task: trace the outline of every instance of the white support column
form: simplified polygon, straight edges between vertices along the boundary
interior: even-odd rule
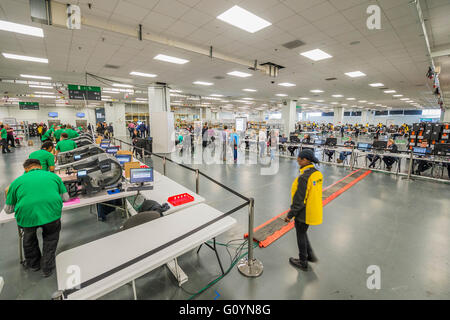
[[[342,124],[343,122],[344,108],[342,107],[334,107],[334,113],[333,124],[335,125]]]
[[[149,114],[150,116],[150,135],[153,139],[153,153],[171,153],[175,149],[174,116],[173,112],[170,111],[170,92],[168,87],[164,85],[148,87]]]
[[[368,112],[367,110],[363,110],[362,112],[361,110],[361,123],[362,125],[366,125],[367,122],[368,124]]]
[[[210,108],[208,107],[204,109],[205,113],[205,121],[211,121],[212,119],[212,113]]]
[[[297,101],[293,100],[288,100],[286,104],[287,105],[282,104],[282,117],[284,124],[284,133],[288,138],[290,133],[295,131],[296,117],[296,107]]]
[[[446,108],[442,109],[441,113],[440,122],[450,122],[450,108]]]
[[[114,131],[114,135],[117,137],[126,137],[127,135],[126,129],[125,112],[125,103],[104,103],[105,113],[105,119],[107,124],[112,123]]]

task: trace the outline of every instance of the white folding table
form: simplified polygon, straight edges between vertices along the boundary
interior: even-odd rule
[[[132,281],[134,293],[136,298],[134,280],[159,267],[174,260],[179,256],[197,247],[207,241],[227,231],[236,223],[235,219],[229,216],[223,217],[223,213],[205,204],[198,204],[175,213],[114,234],[60,253],[56,258],[56,263],[58,290],[65,291],[65,299],[96,299]],[[79,277],[81,285],[78,290],[71,292],[70,288],[74,288],[73,279],[73,265],[80,271]]]

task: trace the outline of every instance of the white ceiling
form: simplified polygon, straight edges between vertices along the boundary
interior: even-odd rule
[[[260,64],[268,61],[284,66],[276,79],[255,71],[251,71],[242,66],[176,48],[97,29],[83,25],[81,30],[70,30],[43,25],[45,38],[38,38],[0,31],[0,51],[32,56],[49,58],[49,65],[10,60],[0,56],[0,78],[5,79],[19,79],[21,73],[52,76],[54,82],[85,84],[85,72],[143,86],[153,81],[165,82],[184,92],[199,95],[218,93],[236,99],[251,96],[260,102],[253,105],[281,100],[277,93],[287,93],[290,98],[309,97],[308,104],[315,104],[314,100],[325,100],[319,106],[330,106],[331,101],[373,108],[375,106],[356,102],[363,100],[396,108],[412,108],[407,104],[377,88],[369,87],[369,83],[380,82],[426,107],[436,107],[425,77],[430,62],[415,8],[408,4],[410,0],[187,0],[74,0],[57,2],[79,4],[83,15],[105,19],[112,23],[131,26],[142,24],[144,31],[205,48],[213,46],[214,50],[223,54],[250,61],[257,59]],[[423,2],[432,40],[432,46],[441,46],[450,43],[450,0],[428,0]],[[216,19],[216,16],[236,4],[271,22],[271,26],[252,34],[241,30]],[[39,27],[31,21],[28,0],[0,0],[0,19]],[[366,9],[372,3],[382,7],[381,30],[369,30],[366,25],[367,16]],[[299,55],[298,53],[317,48],[331,54],[333,58],[316,62]],[[190,60],[186,65],[178,65],[152,60],[158,52]],[[0,90],[13,97],[16,93],[35,92],[26,86],[0,83]],[[448,86],[450,64],[446,56],[438,61],[443,67],[442,82]],[[298,39],[306,44],[290,51],[281,44]],[[225,74],[234,70],[252,73],[250,78],[237,78]],[[159,74],[153,79],[130,76],[131,71]],[[364,72],[368,76],[360,78],[349,78],[343,73],[357,70]],[[197,80],[213,82],[215,86],[201,87],[191,84]],[[282,82],[296,83],[295,87],[288,88],[275,85]],[[316,97],[310,92],[312,88],[326,91]],[[109,86],[88,78],[88,84]],[[118,70],[104,68],[105,64],[118,65]],[[242,92],[244,88],[258,89],[256,93]],[[342,94],[345,98],[332,98],[332,94]],[[355,97],[357,101],[346,101],[346,97]],[[337,77],[336,81],[325,81],[331,77]],[[359,40],[355,46],[349,44]],[[220,75],[225,79],[214,79]],[[89,10],[87,3],[93,4]]]

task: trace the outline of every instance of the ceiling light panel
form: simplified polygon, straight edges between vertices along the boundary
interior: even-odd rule
[[[39,79],[50,80],[53,78],[46,76],[40,76],[32,75],[20,74],[21,77],[28,78]]]
[[[220,20],[230,24],[241,29],[251,33],[254,33],[271,25],[271,23],[242,8],[236,5],[231,8],[218,16],[216,18]]]
[[[166,62],[177,64],[184,64],[190,61],[188,60],[179,58],[162,54],[159,54],[155,56],[154,59]]]
[[[353,72],[348,72],[344,74],[346,75],[353,78],[358,77],[362,77],[367,75],[360,71],[355,71]]]
[[[231,75],[233,76],[245,78],[246,77],[250,77],[251,75],[251,74],[243,72],[237,71],[233,71],[226,74]]]
[[[315,49],[313,50],[307,51],[299,54],[303,56],[304,56],[314,61],[318,61],[330,58],[332,58],[332,56],[325,52],[319,49]]]
[[[38,37],[44,37],[43,30],[42,28],[39,28],[10,22],[2,20],[0,20],[0,30],[12,32],[22,34]]]
[[[2,55],[6,58],[10,59],[26,61],[33,62],[44,63],[48,63],[48,59],[44,58],[33,57],[20,55],[13,54],[7,53],[2,53]]]
[[[371,85],[369,86],[376,87],[382,87],[385,85],[382,83],[373,83],[368,85]]]
[[[146,77],[153,78],[158,76],[155,74],[145,73],[133,71],[129,73],[131,74],[129,75],[134,75],[144,77]]]

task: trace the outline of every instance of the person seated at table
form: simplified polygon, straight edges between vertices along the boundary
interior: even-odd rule
[[[432,163],[431,161],[423,160],[412,160],[415,161],[418,163],[417,171],[416,169],[415,174],[420,175],[424,172],[431,168],[432,167]]]
[[[49,141],[47,141],[41,146],[41,150],[36,151],[32,152],[29,156],[29,159],[35,159],[39,160],[41,164],[42,170],[47,171],[54,172],[55,164],[55,158],[53,154],[54,147],[53,142]]]
[[[302,144],[312,144],[311,138],[309,134],[305,134],[302,140],[301,141]],[[314,153],[314,148],[306,147],[302,146],[302,150],[308,150],[308,149],[313,151]]]
[[[42,170],[40,161],[36,159],[27,159],[23,165],[25,173],[13,181],[8,189],[6,201],[5,212],[8,214],[15,212],[15,218],[19,227],[23,230],[23,245],[26,267],[34,271],[38,271],[42,268],[44,277],[48,277],[52,274],[55,267],[55,255],[61,228],[61,224],[60,220],[63,203],[69,200],[69,196],[65,187],[61,179],[58,175]],[[43,246],[43,252],[41,253],[36,232],[38,228],[42,228]]]
[[[328,162],[332,162],[333,155],[335,154],[335,150],[328,149],[324,149],[324,153],[328,156]],[[330,138],[334,138],[334,135],[331,134],[329,137]]]
[[[348,155],[350,155],[353,153],[350,151],[342,151],[344,152],[340,152],[339,158],[337,160],[338,163],[340,163],[344,162]],[[351,148],[356,145],[355,144],[354,140],[353,142],[351,137],[349,137],[347,141],[344,144],[344,146],[348,148]]]
[[[56,148],[56,155],[60,152],[64,152],[72,150],[77,148],[77,144],[72,140],[71,141],[68,137],[68,134],[65,132],[64,131],[61,135],[61,140],[57,143]]]
[[[376,162],[381,159],[379,155],[373,154],[369,154],[366,156],[369,161],[370,161],[369,168],[375,168]],[[372,144],[374,144],[377,140],[378,142],[378,138],[375,137]]]
[[[390,171],[392,169],[392,165],[397,161],[398,161],[398,157],[386,156],[384,156],[382,160],[383,160],[386,165],[388,171]],[[398,148],[393,139],[389,139],[387,145],[387,151],[391,153],[396,153],[398,152]]]

